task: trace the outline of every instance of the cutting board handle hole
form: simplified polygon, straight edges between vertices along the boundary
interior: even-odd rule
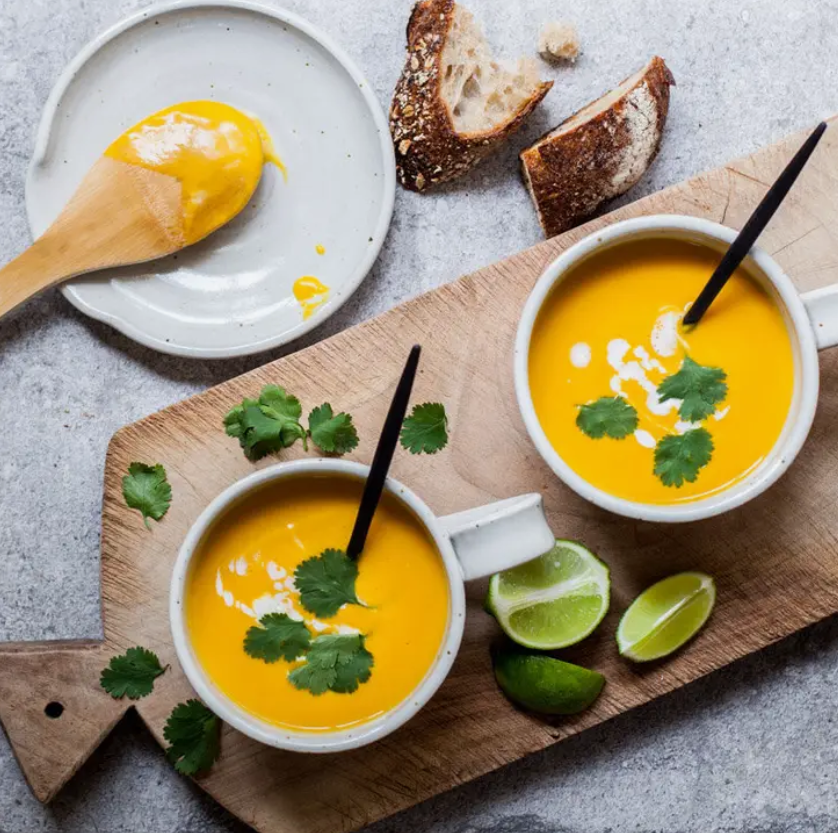
[[[57,701],[51,701],[45,706],[44,711],[46,716],[52,719],[57,719],[61,717],[64,711],[64,705]]]

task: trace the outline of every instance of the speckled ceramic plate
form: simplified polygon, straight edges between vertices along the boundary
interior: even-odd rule
[[[251,204],[234,221],[198,245],[155,263],[95,274],[66,284],[62,292],[79,309],[152,348],[179,355],[220,358],[253,353],[283,344],[310,330],[340,307],[365,277],[383,244],[392,214],[395,185],[393,154],[385,115],[359,70],[330,39],[293,14],[243,1],[171,3],[144,11],[114,26],[83,49],[60,77],[46,104],[27,181],[27,208],[32,235],[40,235],[58,214],[93,162],[117,135],[142,118],[168,105],[194,99],[218,99],[258,116],[266,126],[288,171],[287,182],[275,166],[268,166]],[[331,288],[326,301],[307,319],[291,290],[296,279],[310,274]]]

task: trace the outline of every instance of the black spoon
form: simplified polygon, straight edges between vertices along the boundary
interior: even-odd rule
[[[363,493],[357,517],[347,549],[347,557],[356,561],[362,553],[373,518],[381,496],[406,413],[419,361],[421,349],[420,345],[415,345],[411,350],[391,403],[373,459]]]
[[[827,127],[827,122],[821,122],[807,139],[768,191],[727,251],[710,279],[684,317],[683,322],[685,326],[694,325],[698,323],[733,273],[747,255],[751,248],[787,195],[814,150]]]

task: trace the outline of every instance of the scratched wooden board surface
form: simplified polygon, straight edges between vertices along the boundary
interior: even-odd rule
[[[810,440],[784,480],[749,506],[717,519],[671,528],[621,519],[594,508],[561,485],[537,455],[524,430],[513,393],[512,346],[519,310],[544,266],[581,236],[616,220],[650,213],[686,213],[739,227],[802,139],[798,135],[728,166],[655,195],[429,293],[321,343],[237,378],[121,430],[112,440],[105,466],[102,547],[103,642],[0,645],[0,717],[28,780],[39,799],[50,800],[131,704],[114,701],[98,688],[98,674],[110,656],[138,643],[153,649],[172,667],[136,709],[159,742],[171,707],[192,694],[176,662],[168,627],[167,598],[170,570],[186,530],[212,497],[254,468],[220,426],[229,406],[272,381],[289,387],[310,407],[327,399],[354,414],[362,442],[353,458],[368,461],[404,356],[414,341],[426,347],[414,399],[445,401],[452,426],[450,447],[434,457],[395,456],[394,475],[416,490],[440,514],[527,491],[542,491],[555,533],[585,541],[612,567],[612,610],[597,634],[564,656],[603,671],[609,683],[591,710],[572,719],[546,720],[517,711],[498,692],[491,673],[488,647],[498,628],[480,608],[486,583],[470,586],[468,622],[463,648],[450,677],[426,709],[396,734],[362,750],[330,756],[306,756],[267,749],[225,727],[221,760],[199,784],[232,812],[259,830],[287,833],[336,833],[358,828],[656,698],[838,610],[838,352],[822,355],[823,383],[819,411]],[[649,670],[630,666],[619,659],[612,638],[620,614],[639,591],[661,576],[684,569],[700,569],[715,576],[720,594],[711,622],[689,649]],[[838,137],[828,134],[762,241],[803,291],[838,280]],[[174,502],[166,518],[149,533],[121,499],[121,477],[132,460],[163,462],[174,488]],[[66,707],[60,719],[46,718],[43,706],[54,699]],[[288,460],[302,454],[298,447],[281,455]]]

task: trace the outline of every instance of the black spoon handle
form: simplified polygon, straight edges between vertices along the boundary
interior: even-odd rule
[[[698,323],[735,270],[746,256],[787,195],[814,150],[827,127],[827,122],[821,122],[807,139],[768,191],[725,254],[712,276],[688,311],[683,320],[684,325],[693,325]]]
[[[382,493],[404,420],[417,370],[421,349],[420,345],[415,345],[411,350],[391,403],[375,453],[363,493],[359,510],[346,553],[350,559],[356,560],[362,553],[371,524]]]

